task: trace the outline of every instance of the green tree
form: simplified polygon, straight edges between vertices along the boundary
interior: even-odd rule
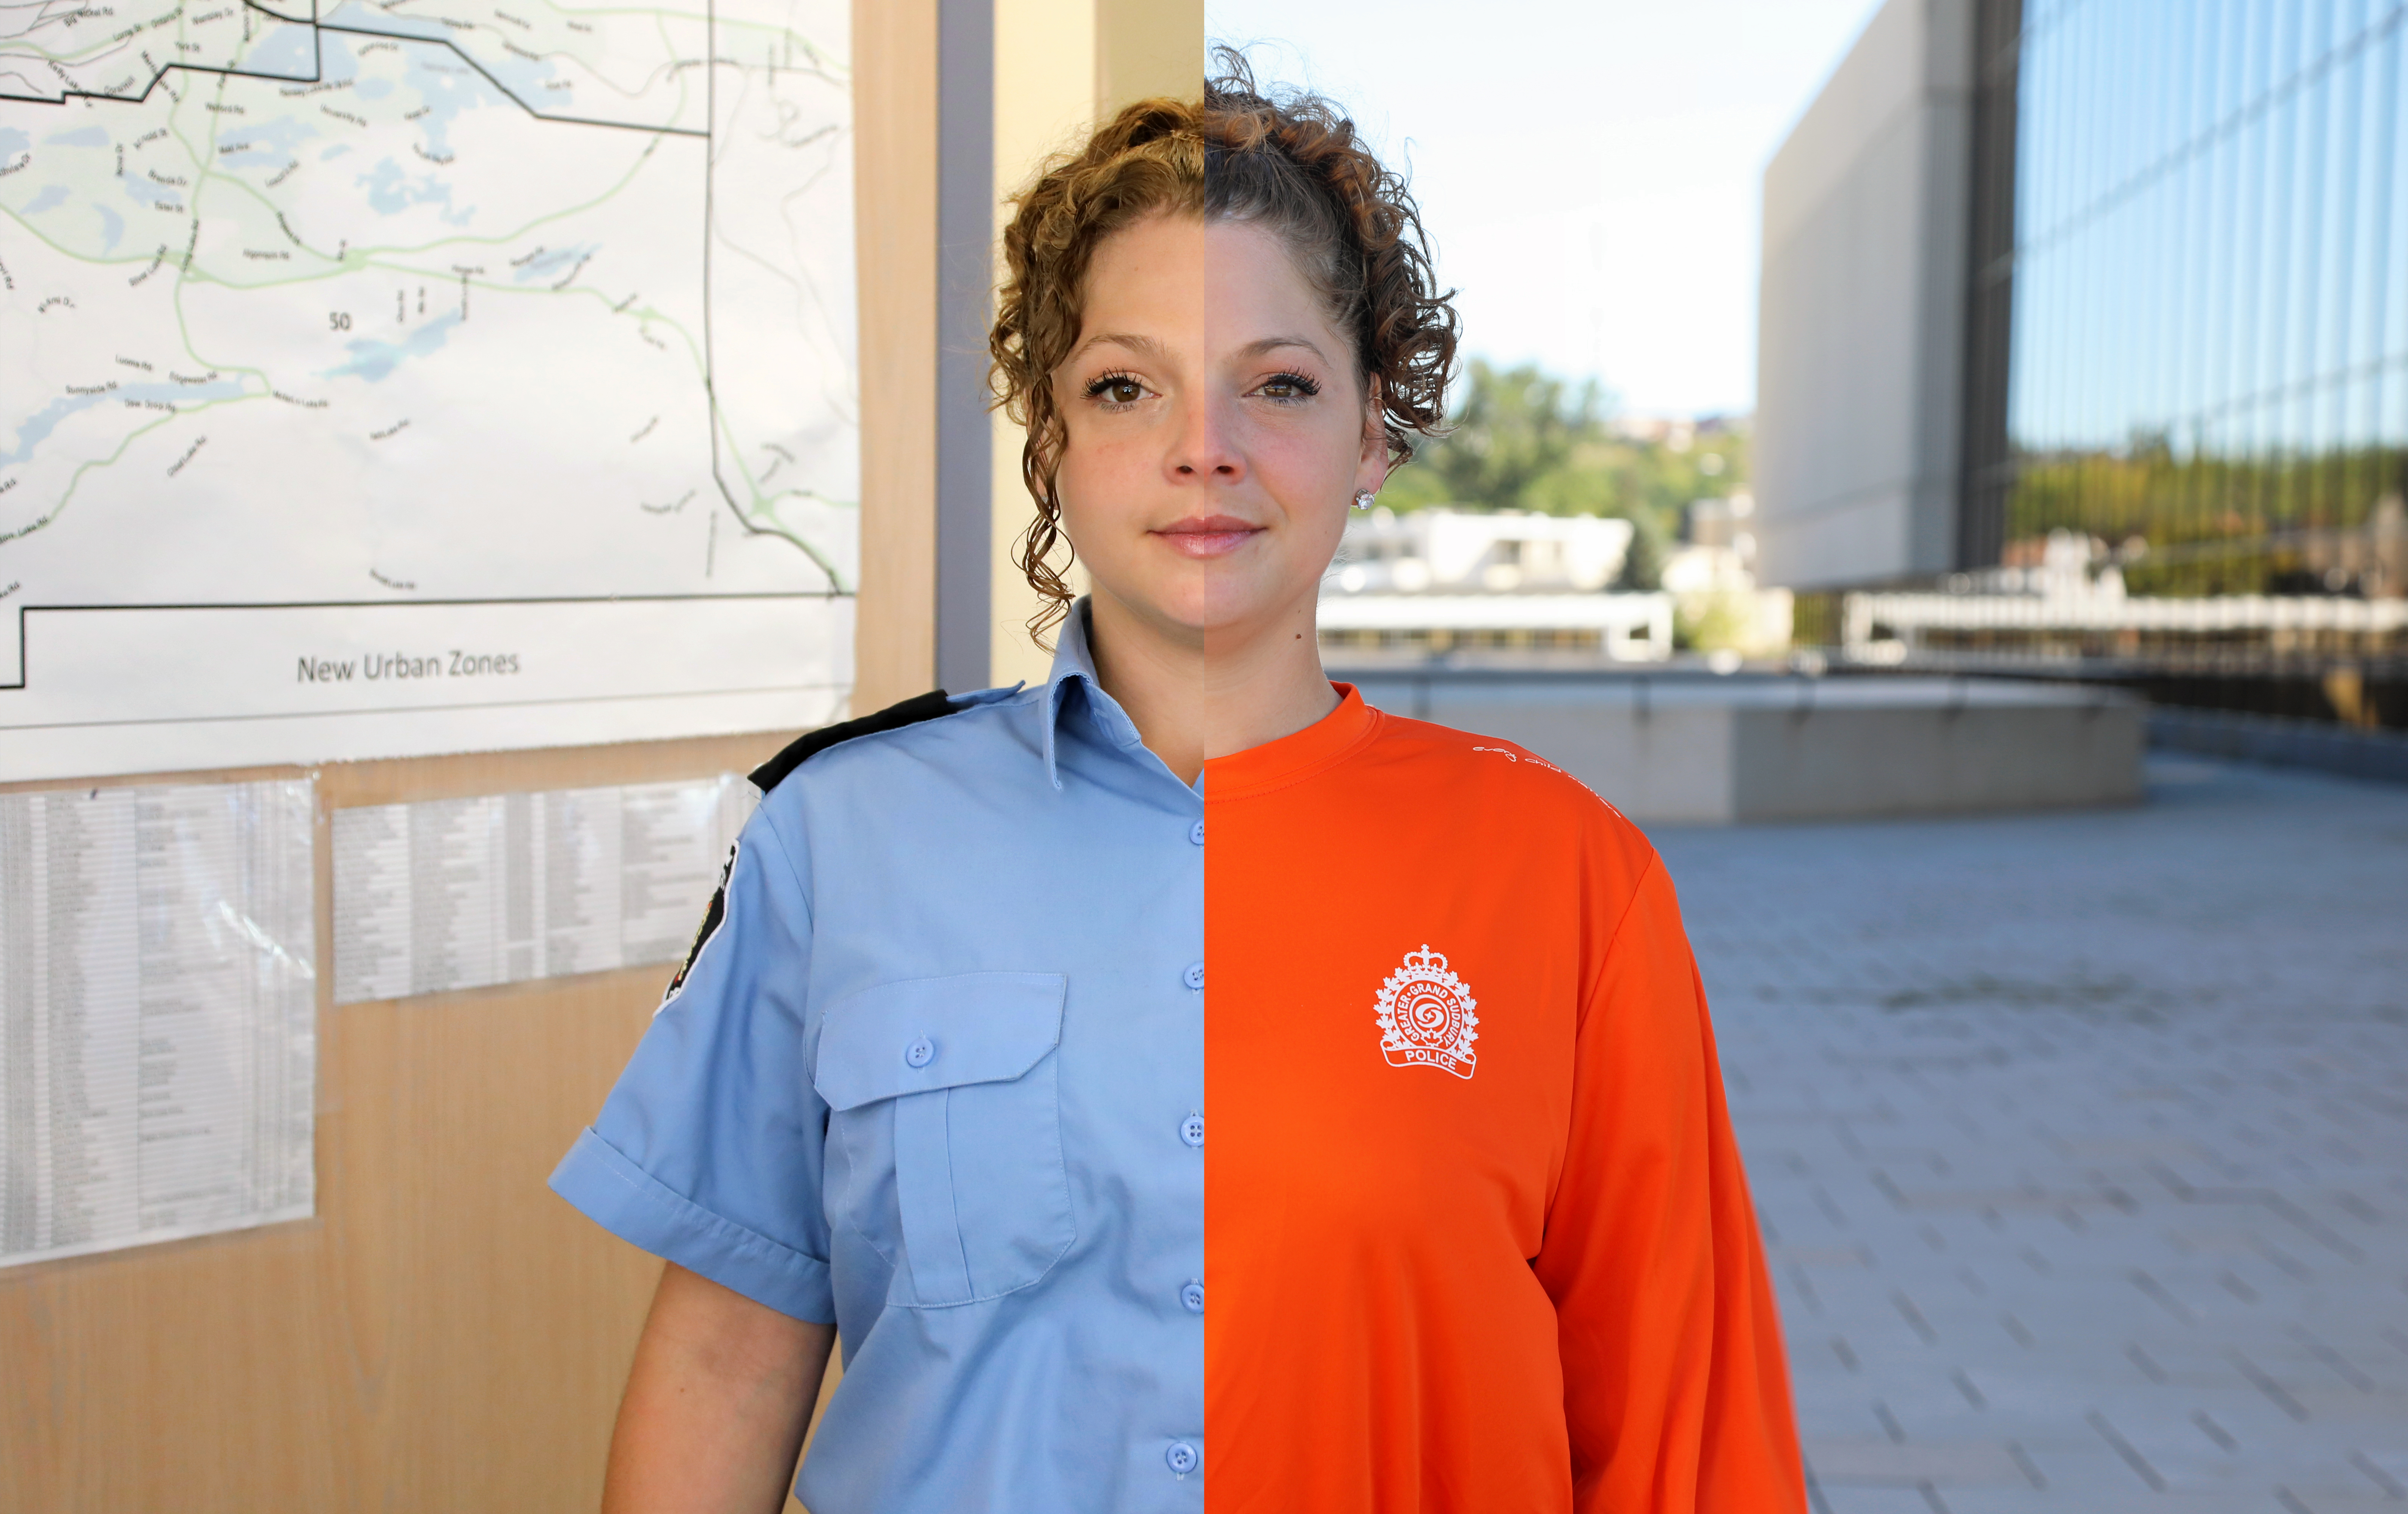
[[[1634,532],[1613,588],[1622,592],[1652,592],[1659,588],[1663,563],[1669,545],[1660,538],[1658,526],[1650,521],[1633,520]]]
[[[1383,493],[1383,502],[1400,512],[1437,506],[1480,510],[1523,509],[1555,515],[1596,514],[1631,519],[1638,532],[1624,581],[1651,587],[1663,554],[1680,533],[1682,508],[1695,499],[1725,496],[1746,484],[1748,438],[1743,427],[1707,422],[1683,447],[1671,436],[1652,439],[1613,424],[1614,401],[1594,379],[1578,385],[1530,365],[1501,369],[1475,359],[1465,375],[1445,436],[1423,445],[1413,461],[1397,472]]]

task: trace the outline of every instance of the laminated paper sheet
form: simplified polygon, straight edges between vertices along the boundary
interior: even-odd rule
[[[690,942],[731,845],[758,797],[744,778],[727,773],[712,779],[470,797],[337,810],[333,819],[336,1002],[388,999],[675,961]]]
[[[0,794],[0,1266],[308,1217],[314,1206],[312,1143],[316,1057],[311,783],[307,780]]]

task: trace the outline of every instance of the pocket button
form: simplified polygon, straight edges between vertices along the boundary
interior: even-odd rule
[[[914,1069],[925,1067],[936,1058],[936,1049],[932,1040],[925,1036],[921,1036],[909,1044],[904,1051],[904,1059],[907,1064]]]

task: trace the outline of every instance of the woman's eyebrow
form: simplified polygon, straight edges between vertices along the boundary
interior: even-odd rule
[[[1302,348],[1327,362],[1328,357],[1316,343],[1302,336],[1283,335],[1263,337],[1247,344],[1240,350],[1240,358],[1254,358],[1283,348]]]
[[[1157,339],[1144,335],[1107,331],[1096,333],[1080,343],[1067,361],[1074,361],[1095,348],[1107,345],[1122,347],[1145,356],[1159,360],[1168,357],[1168,349]],[[1301,335],[1275,335],[1259,338],[1244,345],[1237,353],[1240,360],[1256,358],[1280,349],[1297,348],[1310,351],[1326,362],[1330,360],[1318,344]]]
[[[1111,332],[1100,332],[1081,342],[1067,361],[1073,361],[1094,348],[1106,345],[1116,345],[1158,360],[1167,356],[1167,349],[1156,338],[1136,334]]]

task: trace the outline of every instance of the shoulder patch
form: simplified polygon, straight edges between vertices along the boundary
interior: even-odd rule
[[[732,847],[722,870],[718,885],[708,904],[705,915],[690,945],[688,952],[666,987],[660,1007],[665,1009],[679,995],[707,946],[712,941],[724,922],[726,914],[726,891],[740,852],[740,838]]]
[[[941,688],[911,698],[872,714],[809,732],[750,774],[751,781],[765,795],[805,761],[823,750],[855,737],[901,728],[952,713],[956,707]]]

